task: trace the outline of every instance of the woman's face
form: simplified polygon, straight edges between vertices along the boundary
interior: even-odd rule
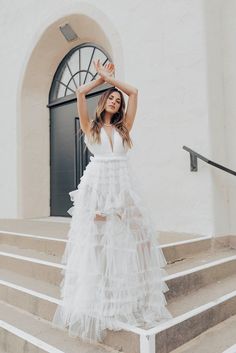
[[[108,97],[105,106],[105,110],[108,112],[113,114],[118,112],[119,109],[121,104],[121,98],[119,92],[113,91]]]

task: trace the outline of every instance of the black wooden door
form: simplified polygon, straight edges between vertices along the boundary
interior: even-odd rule
[[[49,107],[50,109],[50,180],[50,216],[71,216],[66,212],[72,205],[69,195],[69,192],[76,189],[79,183],[84,170],[89,161],[91,155],[84,142],[84,137],[80,128],[80,123],[78,115],[76,101],[75,101]],[[99,96],[98,94],[87,99],[89,114],[93,118]]]

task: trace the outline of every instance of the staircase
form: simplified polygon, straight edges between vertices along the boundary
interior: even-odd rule
[[[136,353],[205,353],[232,353],[236,351],[236,251],[233,237],[228,236],[215,239],[196,236],[188,236],[164,233],[160,235],[160,242],[168,262],[167,269],[168,274],[165,279],[171,291],[167,292],[168,307],[174,318],[151,329],[137,328],[121,323],[122,330],[115,332],[109,331],[103,343],[95,345],[84,343],[79,339],[70,337],[67,332],[52,328],[50,323],[59,300],[59,284],[62,280],[60,259],[64,250],[69,223],[33,220],[0,220],[0,353],[98,353],[113,352]]]

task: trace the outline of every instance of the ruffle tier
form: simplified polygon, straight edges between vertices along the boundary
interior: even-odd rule
[[[62,303],[58,306],[53,319],[53,325],[62,329],[68,328],[70,335],[74,337],[78,336],[85,341],[92,342],[102,341],[107,333],[106,329],[115,330],[121,330],[119,321],[146,328],[153,327],[162,321],[172,317],[166,307],[166,300],[164,294],[168,288],[162,277],[166,274],[164,269],[166,262],[162,251],[159,246],[157,236],[146,208],[134,187],[131,170],[127,160],[98,160],[94,158],[87,166],[77,188],[69,193],[74,205],[67,211],[72,215],[67,244],[62,259],[65,269],[62,270],[63,279],[60,285]],[[106,221],[94,221],[96,213],[106,217]]]

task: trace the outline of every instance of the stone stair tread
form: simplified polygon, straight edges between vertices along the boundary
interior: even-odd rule
[[[180,296],[170,301],[167,306],[170,311],[174,317],[181,315],[187,312],[216,299],[224,295],[236,290],[236,274],[222,279],[216,282],[210,284],[186,295]],[[6,281],[20,286],[29,290],[35,291],[53,298],[59,299],[60,293],[59,286],[51,284],[45,281],[36,279],[8,270],[4,269],[0,269],[0,280]]]
[[[3,252],[18,255],[23,256],[34,259],[46,261],[56,263],[60,263],[61,260],[60,257],[44,253],[45,252],[40,252],[36,250],[32,249],[19,248],[19,247],[6,244],[0,244],[0,252]]]
[[[217,248],[189,256],[169,264],[165,268],[168,275],[183,271],[221,259],[236,255],[236,249],[231,248],[227,247]],[[61,264],[61,259],[59,256],[48,254],[31,249],[20,248],[16,246],[5,244],[0,244],[0,251],[13,254],[27,257],[52,262],[57,264]]]
[[[169,275],[172,274],[190,269],[194,267],[200,266],[218,260],[232,256],[236,255],[236,249],[233,249],[228,247],[225,247],[221,248],[216,248],[212,250],[204,251],[200,253],[192,255],[189,255],[189,256],[169,264],[165,267],[165,269]]]
[[[34,220],[28,219],[30,220],[12,219],[0,219],[0,231],[14,232],[19,233],[23,233],[42,236],[47,236],[59,238],[65,238],[67,233],[69,229],[69,222],[70,218],[68,216],[68,221],[64,222],[39,221],[35,219]]]
[[[234,345],[236,341],[235,335],[236,329],[236,315],[231,317],[204,332],[195,338],[190,341],[186,343],[182,346],[172,351],[171,353],[223,353],[227,349]]]
[[[78,338],[73,338],[69,336],[67,331],[63,331],[52,327],[51,323],[47,321],[25,312],[17,308],[5,303],[0,300],[0,311],[1,315],[0,319],[17,328],[29,334],[66,353],[118,353],[118,351],[102,344],[90,344],[84,342]]]
[[[215,300],[218,298],[223,296],[236,290],[236,274],[227,277],[216,282],[209,284],[208,285],[190,293],[189,294],[180,296],[168,303],[167,307],[170,311],[174,317],[181,315],[198,307],[205,304]]]
[[[10,324],[16,326],[20,325],[19,329],[39,338],[43,341],[67,353],[82,352],[115,352],[110,348],[102,345],[98,348],[71,337],[67,333],[52,327],[50,321],[60,294],[59,286],[61,257],[65,242],[58,239],[65,240],[69,227],[69,223],[60,223],[31,220],[18,227],[20,223],[15,221],[15,227],[5,230],[13,233],[4,235],[4,230],[0,236],[0,252],[21,256],[32,259],[32,263],[16,258],[5,256],[0,256],[4,268],[0,269],[1,291],[1,299],[7,302],[0,301],[0,319],[4,320]],[[195,330],[191,336],[186,335],[185,327],[193,325],[198,328],[201,323],[197,317],[198,307],[204,316],[205,330],[212,324],[214,310],[217,314],[214,318],[214,324],[219,311],[224,312],[218,304],[219,300],[228,301],[227,308],[229,308],[228,316],[236,313],[232,306],[235,302],[236,281],[235,262],[227,262],[227,258],[236,256],[236,249],[227,247],[230,241],[210,242],[212,240],[196,236],[184,236],[160,233],[159,240],[168,255],[169,263],[166,267],[167,280],[172,285],[167,306],[173,316],[173,330],[168,332],[179,335],[178,344],[182,344],[187,339],[194,337]],[[203,271],[199,270],[206,265],[213,264],[221,259],[222,264]],[[128,341],[128,351],[130,334],[127,330],[121,338]],[[178,275],[185,271],[191,272],[187,277],[185,272],[182,280]],[[229,346],[223,347],[222,352],[236,342],[230,342]],[[173,353],[184,353],[178,348]],[[194,353],[196,351],[190,349],[186,353]],[[197,243],[197,250],[191,249]],[[196,353],[204,353],[205,351],[197,350]],[[119,338],[115,336],[115,342],[119,342]],[[208,315],[211,315],[210,321],[208,325]],[[44,265],[40,262],[45,261],[49,263]],[[210,307],[215,308],[211,311],[207,311]],[[117,350],[118,344],[113,345]],[[0,233],[2,231],[0,219]],[[23,316],[23,323],[19,318]],[[28,240],[24,233],[29,235]],[[220,314],[218,319],[223,320]],[[189,342],[195,341],[198,337]],[[172,348],[177,347],[176,343]],[[205,350],[208,353],[214,352]],[[225,265],[222,260],[226,260]],[[187,292],[186,288],[190,288]],[[233,300],[229,300],[232,296]],[[214,353],[218,353],[215,349]]]
[[[70,228],[70,224],[71,218],[66,216],[64,221],[51,221],[49,216],[49,220],[33,219],[0,219],[0,232],[24,233],[32,235],[44,236],[54,238],[67,239],[67,234]],[[201,239],[205,239],[205,237],[201,235],[195,234],[190,234],[171,232],[164,232],[158,231],[160,244],[166,244],[174,242],[184,241],[198,238]]]
[[[4,269],[0,269],[0,280],[8,282],[25,288],[54,298],[59,298],[59,286],[57,286],[42,280],[31,278],[33,277],[24,276],[18,273]]]
[[[225,350],[223,350],[225,351],[221,353],[235,353],[236,351],[236,344],[235,342],[235,344],[234,344]],[[235,341],[236,342],[236,339]]]

